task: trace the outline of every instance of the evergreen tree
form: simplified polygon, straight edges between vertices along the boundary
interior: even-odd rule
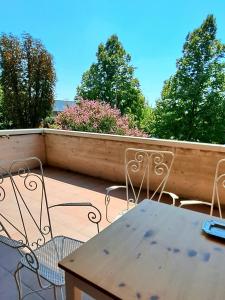
[[[145,105],[145,100],[143,94],[141,93],[140,86],[138,79],[134,77],[134,72],[135,68],[130,64],[131,58],[129,54],[127,54],[121,43],[116,35],[112,35],[107,41],[106,44],[100,44],[98,48],[97,57],[97,63],[93,63],[88,71],[83,74],[81,84],[78,86],[76,98],[83,97],[81,98],[87,99],[98,100],[108,102],[113,107],[119,108],[122,114],[132,114],[137,121],[141,118],[143,108]]]
[[[175,75],[165,82],[161,95],[161,99],[157,101],[155,113],[155,127],[156,135],[161,138],[171,138],[183,140],[207,142],[220,143],[225,143],[225,63],[224,59],[225,55],[225,46],[216,37],[217,28],[215,18],[210,14],[200,27],[187,35],[185,43],[183,47],[183,57],[177,61],[177,70]]]

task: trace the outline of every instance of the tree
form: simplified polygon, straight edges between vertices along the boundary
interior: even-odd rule
[[[3,34],[0,39],[0,69],[1,73],[0,82],[2,86],[3,93],[2,108],[4,117],[7,122],[11,122],[14,128],[30,128],[39,126],[41,120],[47,116],[51,112],[54,99],[55,73],[52,56],[47,51],[39,40],[35,40],[28,34],[23,35],[21,40],[15,36]]]
[[[2,101],[3,97],[3,93],[1,85],[0,86],[0,113],[1,111]]]
[[[3,94],[2,88],[0,84],[0,129],[5,129],[4,119],[3,117],[2,108]]]
[[[215,18],[210,14],[200,27],[187,35],[185,43],[183,47],[183,57],[177,60],[177,70],[174,76],[171,76],[165,83],[161,95],[161,99],[157,101],[155,125],[156,135],[162,138],[171,138],[184,140],[219,143],[225,143],[225,137],[225,63],[224,59],[225,55],[225,46],[220,41],[216,39],[216,32],[217,30]]]
[[[131,56],[127,54],[121,43],[116,35],[112,35],[107,41],[105,45],[103,44],[99,44],[97,55],[97,63],[93,63],[88,71],[83,74],[81,84],[78,86],[76,98],[82,97],[84,99],[88,99],[104,101],[108,103],[113,107],[115,106],[120,110],[122,114],[132,114],[137,121],[141,118],[143,108],[145,103],[145,99],[140,89],[140,85],[138,79],[134,77],[134,72],[135,68],[130,64],[131,60]]]
[[[151,135],[154,135],[154,131],[155,117],[154,109],[151,107],[146,105],[144,109],[143,108],[142,118],[140,122],[140,128],[145,132]]]

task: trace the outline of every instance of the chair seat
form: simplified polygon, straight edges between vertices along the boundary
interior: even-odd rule
[[[58,267],[58,262],[75,250],[80,247],[84,243],[81,241],[62,236],[57,236],[52,239],[37,249],[33,251],[37,258],[39,265],[38,271],[39,275],[53,284],[60,286],[65,284],[65,280],[64,271]],[[35,268],[35,262],[28,263],[29,257],[22,256],[21,262],[22,264],[32,270],[36,269]]]

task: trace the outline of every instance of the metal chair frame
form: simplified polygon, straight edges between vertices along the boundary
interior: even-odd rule
[[[74,202],[70,203],[62,203],[49,206],[48,203],[44,179],[42,163],[39,158],[33,157],[25,159],[12,161],[9,171],[0,166],[0,203],[6,201],[7,195],[4,185],[6,178],[10,179],[11,183],[10,185],[12,189],[16,204],[16,208],[18,208],[19,218],[14,222],[8,217],[0,212],[0,233],[4,231],[4,235],[0,235],[0,242],[1,242],[19,251],[21,255],[21,259],[17,266],[14,276],[16,281],[19,295],[19,300],[21,300],[33,293],[46,289],[53,288],[54,292],[54,299],[57,299],[57,288],[61,289],[61,298],[64,299],[63,291],[64,279],[64,272],[59,269],[54,269],[50,270],[40,259],[40,255],[45,248],[52,246],[51,251],[55,254],[49,253],[46,259],[49,264],[57,265],[58,261],[68,255],[70,250],[72,251],[79,247],[84,242],[63,236],[57,237],[53,236],[50,214],[50,209],[57,207],[91,207],[87,215],[88,219],[97,226],[97,232],[99,232],[99,224],[101,220],[101,213],[95,206],[88,202],[79,203]],[[36,273],[39,285],[39,289],[23,295],[23,292],[20,272],[25,267]],[[40,193],[40,210],[37,218],[29,207],[29,201],[32,201],[32,197],[29,197],[28,202],[26,197],[18,186],[16,182],[18,178],[23,181],[23,187],[26,192],[36,192]],[[18,240],[12,238],[7,226],[12,227],[20,237]],[[37,236],[32,240],[29,234],[29,225],[35,227]],[[29,162],[39,166],[39,173],[33,173],[30,169]],[[43,283],[43,278],[50,284]],[[57,261],[52,262],[53,256]]]
[[[198,200],[181,200],[180,203],[179,207],[182,207],[190,205],[205,205],[210,207],[210,211],[209,213],[211,217],[213,215],[214,207],[215,203],[217,203],[219,212],[219,217],[222,218],[222,214],[220,202],[220,192],[219,190],[220,188],[225,189],[225,173],[221,172],[222,167],[223,163],[225,167],[225,159],[220,159],[217,163],[216,168],[213,185],[212,197],[211,202],[202,201]]]
[[[146,198],[152,200],[152,199],[160,201],[163,194],[169,195],[172,199],[172,203],[174,206],[176,201],[179,197],[173,193],[164,190],[168,179],[170,174],[174,159],[174,153],[170,151],[152,150],[132,148],[127,148],[125,151],[125,173],[126,185],[113,186],[106,188],[105,202],[106,212],[106,218],[108,222],[112,222],[109,218],[108,210],[111,198],[111,192],[112,192],[118,189],[125,189],[126,191],[127,208],[123,213],[130,209],[130,204],[137,205],[141,199],[140,200],[140,195],[142,190],[146,190]],[[138,188],[135,188],[132,176],[139,175],[141,178],[140,184]],[[155,178],[159,179],[159,184],[155,187],[151,187],[151,175],[155,176]],[[151,189],[153,192],[150,197],[150,193]],[[133,155],[131,159],[129,155]],[[130,191],[132,195],[130,196]]]

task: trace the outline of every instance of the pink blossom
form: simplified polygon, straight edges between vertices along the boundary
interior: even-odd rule
[[[147,134],[140,130],[136,127],[132,127],[130,118],[127,116],[122,116],[119,109],[111,107],[108,103],[92,100],[82,100],[78,104],[65,109],[65,110],[56,116],[54,126],[63,129],[94,132],[115,134],[135,136],[143,137],[147,137]]]

